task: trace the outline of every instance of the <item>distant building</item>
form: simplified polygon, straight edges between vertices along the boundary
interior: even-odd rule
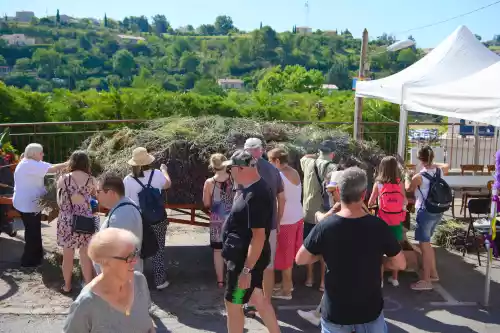
[[[0,77],[6,76],[7,75],[12,71],[12,67],[6,66],[0,66]]]
[[[304,27],[306,26],[302,27],[296,27],[296,33],[299,34],[312,34],[312,28],[308,27]]]
[[[34,45],[35,43],[35,38],[31,38],[27,37],[23,34],[12,34],[10,35],[4,35],[0,36],[0,38],[6,41],[8,45],[20,45],[18,46],[27,45]]]
[[[137,43],[141,41],[146,41],[146,39],[142,37],[138,36],[126,35],[117,35],[118,39],[121,41],[127,41],[133,43]]]
[[[29,23],[35,16],[34,12],[30,11],[19,11],[17,12],[16,13],[15,20],[19,22],[24,22]]]
[[[323,33],[324,35],[333,36],[337,36],[337,31],[335,30],[324,30]]]
[[[224,79],[220,79],[217,81],[219,86],[224,89],[243,89],[244,87],[244,81],[243,81],[239,79],[230,79],[226,78]]]
[[[323,84],[322,87],[322,89],[327,91],[329,94],[334,91],[337,91],[338,89],[338,87],[336,85],[332,84]]]

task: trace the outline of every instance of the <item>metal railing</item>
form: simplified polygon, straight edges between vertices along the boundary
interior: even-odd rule
[[[407,160],[409,164],[416,162],[416,155],[420,146],[429,144],[434,147],[437,162],[449,163],[452,169],[459,169],[461,164],[480,164],[484,166],[494,164],[494,156],[499,147],[499,137],[498,133],[492,137],[484,137],[480,136],[476,142],[474,136],[461,136],[459,130],[459,124],[453,123],[448,124],[436,123],[418,123],[408,125]],[[0,124],[0,133],[5,128],[10,128],[10,140],[14,147],[21,150],[28,144],[32,142],[38,142],[46,148],[46,161],[57,162],[64,160],[87,139],[98,132],[112,132],[125,126],[134,127],[139,127],[147,120],[104,120],[102,121],[80,121],[41,123],[10,123]],[[397,150],[399,124],[394,122],[363,122],[363,139],[376,141],[379,146],[388,154],[395,154]],[[353,122],[324,122],[302,121],[290,121],[289,123],[299,126],[313,123],[322,126],[339,130],[353,135]],[[433,128],[435,134],[416,138],[413,132],[418,129],[422,130],[427,129],[432,133]]]

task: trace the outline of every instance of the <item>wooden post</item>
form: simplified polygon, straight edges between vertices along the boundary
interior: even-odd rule
[[[358,140],[362,140],[363,138],[362,109],[363,109],[363,98],[357,96],[355,99],[354,125],[354,138]],[[365,67],[367,58],[368,42],[368,32],[366,27],[363,32],[360,59],[358,78],[358,81],[362,81],[365,77]]]

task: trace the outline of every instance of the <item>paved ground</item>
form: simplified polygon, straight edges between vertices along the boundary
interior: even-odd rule
[[[483,300],[484,267],[477,267],[477,259],[473,255],[464,257],[438,248],[438,262],[442,282],[433,292],[411,292],[408,285],[415,280],[415,275],[410,273],[401,274],[399,289],[386,284],[384,288],[385,300],[385,310],[390,332],[402,332],[421,333],[425,332],[482,333],[500,332],[500,273],[499,262],[495,262],[492,270],[493,280],[491,286],[491,307],[484,309],[477,303]],[[213,276],[211,252],[208,246],[208,234],[206,229],[172,224],[167,242],[168,272],[172,286],[161,292],[152,292],[152,298],[155,304],[154,312],[160,332],[225,332],[225,321],[221,290],[217,290]],[[58,259],[51,255],[42,268],[34,272],[19,269],[18,262],[23,246],[21,230],[17,239],[0,238],[0,333],[37,332],[60,332],[65,316],[72,299],[61,295],[57,291],[62,282],[59,268],[53,264]],[[296,314],[296,309],[311,309],[317,305],[321,296],[320,292],[301,286],[306,277],[303,269],[296,269],[296,290],[292,301],[274,302],[283,332],[318,332],[318,329],[303,321]],[[45,248],[49,251],[55,251],[55,223],[43,228]],[[247,332],[266,332],[260,321],[248,319],[246,325]]]

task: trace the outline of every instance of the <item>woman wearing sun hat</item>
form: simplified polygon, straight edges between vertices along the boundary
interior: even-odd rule
[[[142,147],[138,147],[133,150],[131,159],[127,162],[132,168],[132,172],[124,178],[125,194],[128,197],[139,206],[139,198],[138,194],[143,190],[142,184],[146,186],[149,182],[152,187],[161,191],[168,189],[171,185],[171,181],[167,171],[166,165],[162,164],[159,170],[154,168],[152,165],[156,158],[147,152],[146,148]],[[157,289],[161,290],[168,287],[169,283],[166,278],[166,273],[164,265],[164,256],[165,242],[168,223],[168,219],[164,221],[153,225],[152,226],[159,244],[159,250],[152,258],[154,281]]]

